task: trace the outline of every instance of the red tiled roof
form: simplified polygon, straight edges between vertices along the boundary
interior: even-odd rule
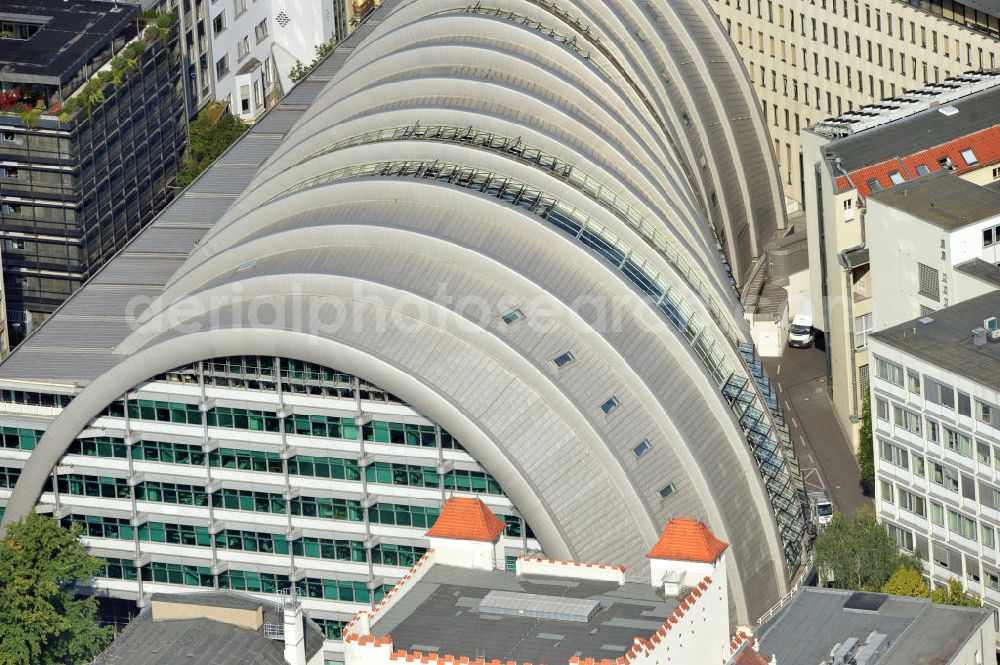
[[[733,665],[769,665],[770,661],[758,652],[753,649],[748,647],[743,649],[740,653],[738,653],[733,661]]]
[[[438,519],[426,535],[432,537],[495,542],[504,531],[505,526],[480,499],[454,497],[447,500]]]
[[[756,640],[750,635],[743,631],[739,631],[730,642],[730,648],[736,653],[729,662],[729,665],[770,665],[770,659],[764,656],[755,650]]]
[[[994,164],[1000,163],[1000,125],[996,125],[942,144],[907,155],[893,158],[857,169],[849,174],[860,197],[868,197],[872,192],[868,182],[875,179],[884,190],[894,186],[888,175],[897,170],[905,182],[919,177],[917,167],[922,164],[932,173],[943,169],[937,160],[945,157],[949,158],[959,174]],[[850,189],[849,179],[839,174],[836,180],[838,192],[843,192]],[[972,149],[977,160],[976,164],[968,164],[960,153],[967,149]]]
[[[651,558],[713,563],[719,558],[728,547],[728,544],[716,538],[705,524],[699,521],[685,518],[676,518],[667,523],[658,541],[647,556]]]

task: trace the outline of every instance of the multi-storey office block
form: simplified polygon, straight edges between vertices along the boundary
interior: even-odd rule
[[[238,356],[199,362],[155,377],[108,406],[72,444],[46,486],[42,500],[65,525],[82,524],[85,544],[107,562],[95,586],[138,601],[152,593],[181,590],[185,586],[274,593],[295,587],[315,616],[338,627],[358,603],[378,602],[388,587],[427,550],[424,532],[432,526],[446,497],[478,496],[506,523],[507,562],[527,551],[539,551],[537,541],[500,486],[451,435],[393,395],[354,376],[309,363],[278,357]],[[4,459],[0,495],[7,495],[50,421],[72,400],[57,385],[9,386],[0,390],[3,413]]]
[[[5,11],[19,10],[25,24],[38,28],[21,40],[6,38],[0,59],[0,88],[12,93],[30,113],[0,114],[0,230],[4,243],[4,279],[12,341],[18,341],[58,306],[155,216],[173,196],[172,185],[188,139],[176,30],[137,29],[137,8],[106,3],[46,1],[26,3],[10,0],[0,4]],[[56,59],[47,54],[62,45]]]
[[[929,83],[936,83],[971,70],[990,70],[1000,65],[1000,12],[995,3],[927,0],[818,0],[781,2],[777,0],[714,0],[710,2],[735,44],[754,86],[770,133],[786,197],[804,204],[810,184],[811,163],[803,162],[799,131],[825,120],[854,110],[872,111],[867,107]]]
[[[870,350],[873,357],[872,402],[876,464],[876,504],[879,517],[902,549],[918,554],[932,583],[937,587],[955,577],[993,608],[1000,608],[1000,378],[996,368],[1000,357],[1000,333],[996,333],[1000,304],[1000,291],[994,291],[871,335]]]

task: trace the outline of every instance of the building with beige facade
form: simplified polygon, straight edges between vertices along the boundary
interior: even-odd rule
[[[835,412],[847,436],[856,444],[863,401],[869,385],[868,333],[956,303],[958,294],[954,280],[947,280],[959,263],[979,258],[992,265],[1000,259],[959,242],[977,220],[991,218],[986,213],[964,219],[963,208],[993,192],[972,196],[957,187],[947,187],[947,180],[960,178],[984,187],[1000,181],[1000,76],[971,74],[904,95],[865,116],[847,115],[817,125],[802,133],[803,151],[807,172],[814,174],[805,196],[810,272],[810,299],[815,329],[822,331],[827,351],[827,373]],[[884,198],[905,184],[906,190],[892,200]],[[954,212],[946,225],[939,220],[946,212],[946,206]],[[886,223],[890,217],[917,221]],[[924,184],[925,179],[946,179],[938,184]],[[880,235],[877,241],[871,233],[876,226]],[[881,265],[875,266],[876,254],[883,257]],[[966,298],[978,294],[977,289],[970,289]],[[873,282],[879,282],[879,290],[873,294]],[[916,233],[926,225],[927,233]]]
[[[805,199],[800,131],[823,120],[900,95],[908,90],[970,71],[996,68],[1000,59],[1000,11],[996,3],[942,0],[902,2],[897,0],[815,0],[783,3],[771,0],[709,0],[741,55],[762,107],[771,136],[786,197],[800,203]]]

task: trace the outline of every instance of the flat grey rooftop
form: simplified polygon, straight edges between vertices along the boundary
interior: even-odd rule
[[[922,324],[918,318],[873,334],[873,338],[954,374],[958,374],[993,390],[1000,390],[1000,343],[989,342],[980,347],[973,345],[971,331],[983,325],[984,319],[994,316],[1000,316],[1000,289],[932,313],[927,317],[932,321]]]
[[[200,618],[181,620],[154,621],[151,609],[146,608],[111,645],[106,652],[106,662],[133,665],[249,665],[285,665],[283,641],[270,639],[264,635],[263,628],[253,631],[218,621]],[[213,593],[155,594],[152,600],[216,607],[240,609],[255,609],[262,606],[264,623],[283,625],[283,617],[274,605],[245,595],[229,592]],[[323,648],[324,636],[318,627],[307,620],[305,629],[307,659],[313,657]]]
[[[0,38],[0,79],[10,82],[61,84],[69,82],[86,63],[109,45],[113,38],[131,25],[139,14],[139,7],[127,3],[120,5],[79,0],[0,0],[0,16],[17,23],[26,22],[42,26],[33,36],[26,40]]]
[[[616,583],[535,576],[521,576],[501,571],[479,571],[436,565],[374,624],[372,633],[379,636],[391,635],[395,649],[487,658],[556,665],[579,653],[581,657],[614,658],[623,655],[631,647],[636,636],[648,638],[678,605],[678,598],[665,597],[649,584],[631,583],[620,586]],[[558,596],[568,599],[599,601],[600,608],[589,622],[532,617],[479,613],[478,604],[492,591]]]
[[[955,270],[1000,289],[1000,267],[978,258],[954,265]]]
[[[863,643],[873,631],[887,635],[889,647],[877,665],[947,665],[957,650],[973,636],[984,622],[992,619],[991,609],[933,605],[928,599],[868,594],[864,600],[873,600],[870,610],[845,608],[855,592],[850,591],[804,587],[785,609],[756,632],[761,652],[776,656],[778,663],[792,663],[798,665],[820,665],[835,646],[852,637]]]
[[[960,111],[955,115],[945,116],[936,109],[931,109],[830,142],[825,149],[832,152],[842,160],[843,167],[849,171],[880,163],[889,159],[906,156],[950,141],[974,132],[1000,124],[1000,86],[994,86],[986,90],[972,94],[948,103]]]
[[[946,171],[940,171],[872,194],[869,198],[885,205],[904,212],[949,231],[1000,215],[1000,192],[975,184]]]
[[[1000,0],[963,0],[963,4],[969,7],[989,14],[992,16],[1000,16]]]

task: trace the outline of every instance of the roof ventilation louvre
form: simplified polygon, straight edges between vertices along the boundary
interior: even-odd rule
[[[854,654],[858,647],[860,642],[858,638],[850,637],[840,643],[834,646],[830,654],[830,661],[831,665],[847,665],[853,661]]]
[[[865,644],[856,652],[854,660],[857,665],[873,665],[879,661],[889,645],[888,635],[879,633],[873,631],[869,636]]]
[[[480,613],[518,616],[584,623],[589,622],[601,607],[599,600],[572,598],[526,593],[491,590],[480,602],[478,609]]]

